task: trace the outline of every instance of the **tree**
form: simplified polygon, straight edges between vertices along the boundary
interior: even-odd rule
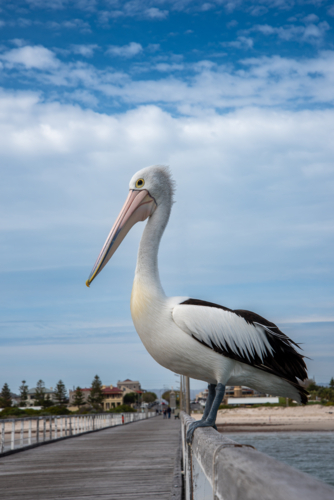
[[[314,392],[319,390],[320,389],[320,385],[319,387],[315,382],[311,382],[307,387],[307,390],[310,392]]]
[[[42,405],[44,410],[46,408],[47,408],[54,405],[54,403],[50,396],[50,394],[47,394]]]
[[[95,375],[94,379],[93,380],[90,394],[88,400],[92,405],[101,405],[103,400],[102,385],[102,383],[98,375]]]
[[[73,402],[74,405],[79,407],[85,404],[85,401],[83,393],[80,387],[78,386],[76,389],[74,397]]]
[[[60,405],[64,405],[66,403],[67,399],[67,392],[64,384],[62,380],[59,380],[59,381],[56,386],[55,395],[56,402]]]
[[[40,379],[37,383],[35,390],[35,398],[34,396],[35,404],[36,404],[43,407],[45,402],[45,386],[44,381]]]
[[[137,402],[138,394],[133,392],[131,393],[125,394],[123,400],[125,405],[130,405]]]
[[[2,390],[0,394],[0,407],[5,408],[10,408],[12,405],[11,395],[9,387],[7,383],[5,383],[2,388]]]
[[[154,402],[157,398],[157,395],[153,392],[148,392],[150,391],[143,393],[142,398],[143,402],[150,403]]]
[[[22,384],[19,388],[20,394],[20,400],[21,398],[20,405],[22,407],[26,407],[27,403],[28,395],[28,384],[27,386],[25,379],[24,381],[23,379]]]
[[[329,383],[330,388],[333,389],[334,389],[334,378],[332,377]]]

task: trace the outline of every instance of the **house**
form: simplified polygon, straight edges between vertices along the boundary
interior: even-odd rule
[[[102,387],[103,399],[103,410],[106,411],[110,409],[114,408],[123,404],[123,400],[124,394],[122,390],[112,385],[108,386],[103,385]]]
[[[107,386],[102,384],[103,403],[102,401],[103,410],[105,411],[114,408],[123,404],[123,398],[125,393],[123,391],[112,385]],[[78,407],[74,407],[75,390],[69,390],[69,409],[73,411]],[[85,403],[89,403],[89,397],[91,392],[91,388],[85,388],[81,389]]]
[[[127,392],[133,392],[142,391],[140,382],[138,381],[133,381],[129,379],[127,379],[123,381],[118,381],[117,385],[118,389],[120,389],[124,392],[127,390],[125,389],[129,389],[131,390]]]
[[[12,404],[12,406],[18,406],[19,408],[21,401],[21,397],[18,395],[14,393],[10,393],[11,400]]]
[[[227,402],[227,398],[230,397],[234,397],[238,398],[243,397],[249,397],[257,395],[259,395],[260,394],[255,391],[247,387],[243,386],[226,386],[225,390],[224,401],[225,405]],[[196,401],[206,401],[206,400],[208,396],[208,389],[205,389],[205,390],[196,395]]]
[[[35,405],[39,403],[35,400],[36,398],[36,392],[37,388],[32,388],[27,391],[27,395],[26,406],[28,407],[37,406]],[[57,403],[56,398],[56,394],[52,387],[48,388],[45,387],[43,390],[45,398],[49,397],[52,402],[56,404]]]
[[[81,389],[85,403],[89,402],[88,401],[88,398],[90,394],[91,390],[91,388],[83,388]],[[73,406],[73,402],[75,397],[76,390],[69,390],[69,406]]]

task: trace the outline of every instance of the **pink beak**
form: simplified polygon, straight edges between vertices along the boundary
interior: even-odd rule
[[[118,247],[134,224],[139,221],[143,221],[153,214],[153,213],[156,208],[156,204],[154,199],[145,188],[141,190],[130,190],[130,191],[121,211],[116,220],[96,261],[89,277],[85,284],[88,288],[94,279],[105,266],[117,249]]]

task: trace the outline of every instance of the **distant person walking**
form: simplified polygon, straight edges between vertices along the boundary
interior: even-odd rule
[[[163,411],[163,417],[164,419],[167,418],[167,414],[166,416],[167,411],[165,408]]]
[[[168,405],[167,411],[166,409],[168,415],[168,419],[170,419],[171,415],[171,409]]]

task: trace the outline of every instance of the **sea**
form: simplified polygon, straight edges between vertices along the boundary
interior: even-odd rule
[[[241,444],[248,444],[254,446],[258,451],[262,452],[303,472],[313,476],[325,483],[334,486],[334,432],[253,432],[251,433],[243,432],[241,433],[226,433],[225,436]]]

